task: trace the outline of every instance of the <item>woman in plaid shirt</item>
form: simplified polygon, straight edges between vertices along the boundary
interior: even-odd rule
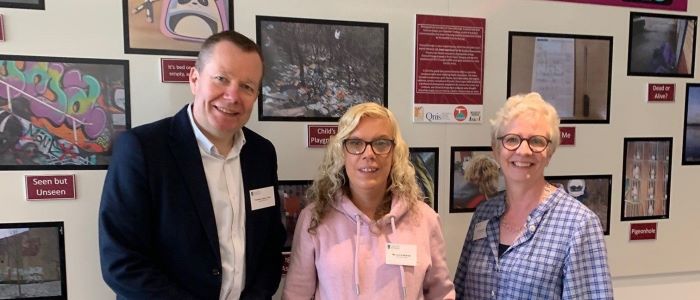
[[[492,145],[494,156],[500,165],[506,181],[506,190],[478,206],[472,219],[464,244],[454,282],[458,299],[612,299],[612,285],[607,263],[607,257],[601,224],[596,214],[564,191],[553,186],[544,180],[544,170],[560,142],[559,119],[556,110],[537,93],[510,97],[492,121]]]

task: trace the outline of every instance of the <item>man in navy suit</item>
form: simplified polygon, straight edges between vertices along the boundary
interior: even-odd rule
[[[262,55],[257,45],[246,37],[232,30],[210,36],[203,44],[195,66],[190,73],[190,87],[195,99],[174,116],[135,128],[120,135],[114,147],[112,159],[105,181],[99,213],[99,241],[102,272],[104,279],[117,295],[117,299],[270,299],[277,289],[280,281],[282,260],[281,251],[285,235],[280,215],[279,198],[277,194],[277,163],[275,149],[271,142],[243,126],[248,120],[258,95],[263,72]]]

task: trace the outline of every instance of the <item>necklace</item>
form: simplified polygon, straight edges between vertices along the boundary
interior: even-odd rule
[[[509,202],[507,198],[507,193],[505,196],[505,202],[506,208],[504,214],[500,218],[500,227],[505,231],[517,235],[521,233],[526,227],[528,221],[524,221],[521,225],[517,225],[513,223],[509,222],[505,220],[505,214],[510,208]],[[538,204],[545,201],[551,194],[555,189],[555,187],[548,183],[546,183],[544,188],[544,192]]]

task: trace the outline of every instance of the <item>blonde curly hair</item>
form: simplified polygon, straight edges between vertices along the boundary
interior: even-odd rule
[[[469,165],[465,172],[465,180],[473,183],[477,185],[480,193],[484,194],[487,197],[491,197],[497,193],[498,189],[499,170],[500,168],[497,162],[489,156],[485,155],[479,155],[468,161]]]
[[[354,105],[340,118],[337,134],[330,139],[325,152],[323,160],[319,168],[318,175],[307,192],[307,198],[310,203],[316,203],[308,230],[309,233],[314,233],[328,211],[336,193],[341,192],[349,196],[349,181],[344,166],[346,153],[343,146],[343,142],[355,129],[363,118],[373,118],[388,119],[392,127],[394,144],[392,152],[392,164],[386,193],[408,202],[409,207],[413,208],[414,204],[422,198],[422,193],[416,182],[415,171],[409,159],[408,147],[401,135],[397,121],[393,113],[386,108],[373,102]],[[379,219],[390,211],[392,197],[385,197],[384,202],[380,204],[373,218]]]

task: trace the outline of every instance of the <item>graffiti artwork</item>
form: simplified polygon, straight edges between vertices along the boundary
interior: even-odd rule
[[[162,54],[196,56],[203,41],[212,34],[233,28],[233,1],[227,0],[123,0],[123,17],[125,53],[149,54],[164,55]]]
[[[130,127],[128,71],[128,60],[110,60],[16,56],[0,55],[0,170],[82,169],[106,169],[110,160],[112,143],[117,135]]]

